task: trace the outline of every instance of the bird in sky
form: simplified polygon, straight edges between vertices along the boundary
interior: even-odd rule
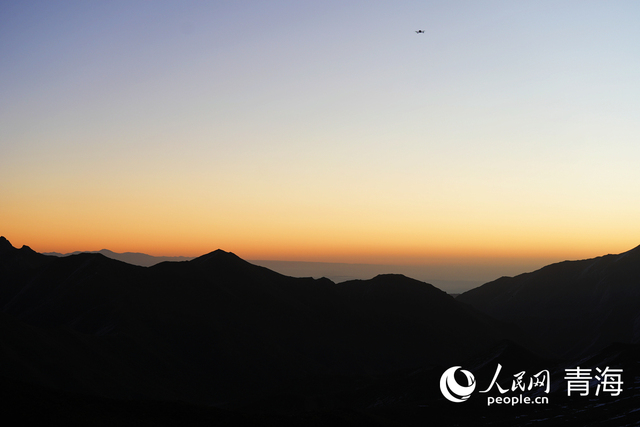
[[[424,30],[418,30],[414,32],[418,33],[416,34],[424,33]]]

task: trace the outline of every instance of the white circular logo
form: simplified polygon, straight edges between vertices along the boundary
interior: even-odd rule
[[[472,373],[466,370],[460,370],[466,377],[468,383],[465,387],[458,384],[455,378],[456,371],[462,367],[458,366],[455,366],[446,370],[441,377],[440,382],[440,388],[443,396],[452,402],[459,403],[466,401],[474,390],[476,386],[475,378]]]

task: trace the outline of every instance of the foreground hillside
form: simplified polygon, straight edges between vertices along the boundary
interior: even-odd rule
[[[510,334],[503,326],[430,285],[398,275],[382,275],[370,280],[348,282],[337,285],[327,279],[291,278],[251,264],[221,249],[187,262],[165,262],[149,268],[134,266],[95,254],[79,254],[61,258],[41,255],[26,247],[15,249],[4,238],[0,245],[0,300],[3,355],[0,370],[5,376],[63,390],[113,397],[184,400],[191,402],[232,406],[309,379],[323,377],[364,377],[387,374],[437,364],[458,363],[470,354],[487,349]]]
[[[514,324],[528,334],[538,348],[559,357],[576,357],[601,350],[614,342],[640,343],[640,246],[619,255],[610,255],[579,261],[567,261],[547,266],[539,270],[514,277],[504,277],[462,294],[457,299],[497,319]]]
[[[637,342],[637,307],[638,249],[619,255],[554,265],[516,278],[502,278],[455,299],[430,285],[399,275],[381,275],[372,279],[336,284],[327,279],[291,278],[251,264],[220,249],[190,261],[162,263],[142,268],[89,252],[63,257],[40,255],[26,246],[18,249],[0,237],[0,408],[7,419],[20,419],[20,424],[137,426],[234,425],[323,426],[522,425],[634,425],[640,422],[640,354]],[[443,397],[441,375],[451,366],[461,366],[474,375],[476,387],[467,401],[455,404]],[[567,370],[579,367],[595,374],[600,369],[617,369],[619,381],[596,396],[597,377],[586,384],[588,394],[568,393]],[[514,377],[547,372],[549,390],[512,388]],[[516,397],[519,393],[531,399],[542,395],[549,400],[539,405],[488,405],[489,398]],[[496,378],[498,382],[491,394],[481,394]]]

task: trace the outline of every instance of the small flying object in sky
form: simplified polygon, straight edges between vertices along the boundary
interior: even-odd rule
[[[418,30],[414,32],[418,33],[416,34],[424,33],[424,30]]]

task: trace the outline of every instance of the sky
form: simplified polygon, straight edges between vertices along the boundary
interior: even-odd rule
[[[640,244],[640,17],[640,2],[630,1],[232,1],[4,1],[0,3],[0,233],[18,247],[25,244],[40,252],[108,249],[171,256],[196,256],[221,248],[248,259],[399,265],[499,265],[504,270],[540,267],[549,262],[623,252]]]

